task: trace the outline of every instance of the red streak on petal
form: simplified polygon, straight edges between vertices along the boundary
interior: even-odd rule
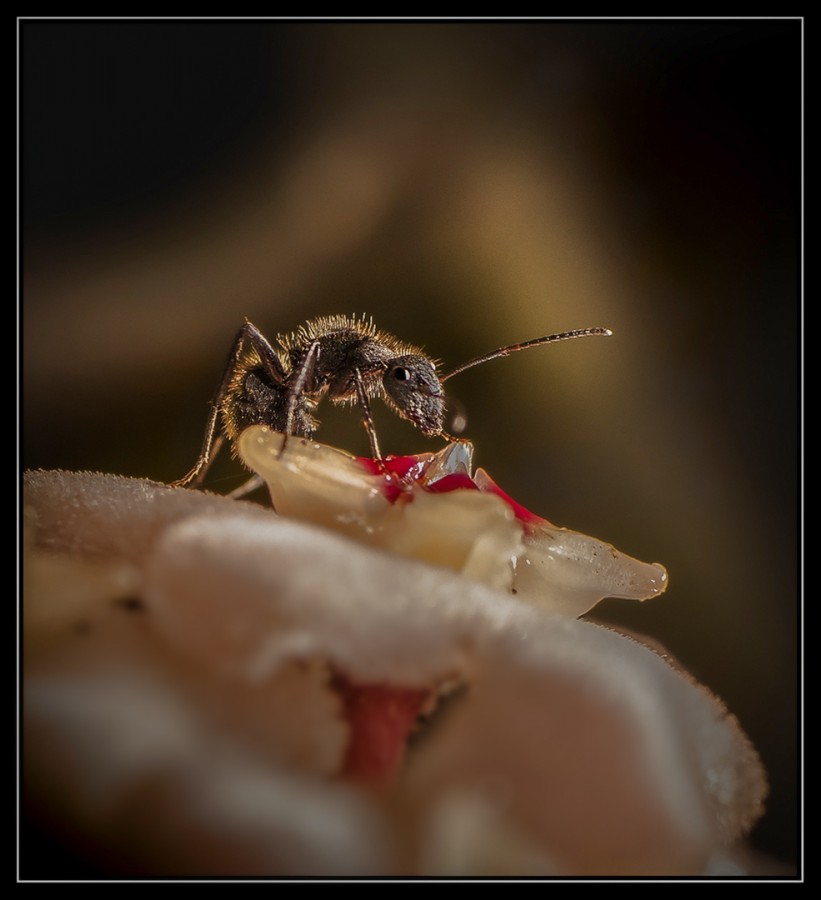
[[[452,473],[424,486],[426,490],[433,493],[447,493],[455,490],[464,489],[478,490],[478,487],[472,479],[465,473]]]
[[[366,470],[375,475],[383,474],[385,470],[393,475],[403,478],[408,477],[412,480],[418,480],[424,468],[430,462],[431,454],[423,455],[402,456],[398,457],[394,456],[385,457],[382,461],[384,469],[380,468],[378,461],[370,458],[362,457],[357,458],[359,462]],[[418,472],[411,471],[418,468]]]
[[[484,492],[492,493],[504,500],[513,511],[515,516],[519,520],[526,526],[536,526],[544,524],[546,520],[533,513],[516,501],[505,492],[485,474],[487,481],[480,489]]]
[[[408,498],[407,491],[400,486],[399,479],[406,484],[415,483],[430,493],[448,493],[455,490],[472,489],[497,495],[509,506],[518,520],[528,529],[551,523],[535,514],[517,502],[484,473],[486,483],[477,485],[467,473],[455,472],[444,476],[431,483],[424,482],[425,473],[433,457],[430,453],[400,457],[388,456],[382,460],[383,470],[376,460],[363,457],[357,458],[361,465],[373,475],[381,475],[383,479],[382,492],[392,504],[400,497]],[[393,478],[384,477],[386,470]]]
[[[431,453],[411,456],[388,456],[381,461],[384,468],[380,468],[379,462],[370,458],[360,457],[356,458],[365,470],[376,476],[382,476],[381,490],[390,503],[393,503],[407,492],[399,482],[400,480],[406,484],[420,482],[432,458]],[[392,478],[386,477],[385,472],[389,473]]]
[[[380,684],[358,684],[338,675],[333,683],[342,701],[344,712],[350,728],[350,738],[341,774],[357,781],[377,786],[386,784],[395,776],[402,762],[408,738],[415,724],[423,704],[431,692],[427,689],[405,688]]]

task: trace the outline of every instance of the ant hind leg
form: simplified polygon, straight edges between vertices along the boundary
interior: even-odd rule
[[[285,382],[285,374],[279,359],[269,342],[259,330],[247,319],[233,341],[220,384],[214,396],[206,426],[201,452],[194,466],[183,478],[170,484],[175,487],[199,486],[222,445],[225,438],[217,433],[217,425],[222,407],[241,358],[242,350],[246,340],[254,347],[267,374],[275,381],[281,384]]]

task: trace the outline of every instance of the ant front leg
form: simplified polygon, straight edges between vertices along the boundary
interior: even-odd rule
[[[254,347],[267,374],[276,382],[283,383],[286,377],[278,357],[264,335],[250,322],[246,321],[234,339],[220,384],[214,397],[206,426],[201,452],[194,466],[183,478],[170,484],[175,487],[196,486],[200,485],[206,473],[224,442],[224,436],[217,434],[217,426],[220,413],[240,361],[243,347],[246,340]]]
[[[362,408],[363,418],[363,423],[367,431],[373,457],[383,474],[389,475],[384,463],[378,441],[368,398],[362,377],[359,369],[354,369],[355,382],[358,400]]]
[[[288,390],[288,402],[285,429],[283,440],[279,453],[279,458],[284,453],[289,436],[294,433],[294,425],[298,408],[306,392],[306,388],[314,374],[320,351],[320,345],[318,341],[314,341],[303,354],[296,375]]]
[[[363,423],[367,431],[373,458],[385,479],[398,485],[399,489],[404,492],[408,492],[412,489],[403,479],[390,473],[383,459],[378,440],[369,401],[360,370],[354,368],[354,376],[357,395],[363,414]]]

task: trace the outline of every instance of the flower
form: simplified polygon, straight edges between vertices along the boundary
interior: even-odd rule
[[[641,563],[599,540],[555,525],[527,510],[503,491],[482,468],[472,472],[472,447],[467,441],[455,441],[438,453],[388,458],[381,462],[354,457],[326,445],[290,438],[286,453],[281,453],[283,438],[262,425],[246,429],[239,442],[239,451],[247,465],[267,481],[275,508],[283,515],[322,525],[392,552],[451,568],[467,577],[513,593],[544,608],[576,617],[585,613],[607,596],[642,600],[657,596],[667,587],[667,574],[662,565]]]
[[[277,513],[249,503],[115,476],[59,472],[28,472],[25,484],[26,548],[24,725],[26,790],[32,817],[84,859],[106,873],[152,875],[356,876],[459,875],[553,876],[696,875],[719,871],[747,872],[739,844],[762,809],[766,785],[757,755],[736,722],[716,699],[647,645],[575,617],[608,585],[628,585],[632,595],[659,593],[664,570],[638,563],[592,539],[553,527],[510,503],[485,475],[471,474],[468,446],[387,462],[388,472],[294,437],[280,454],[281,436],[251,432],[240,441],[242,456],[269,481]],[[522,567],[541,569],[540,578],[522,577]],[[542,553],[553,556],[543,567],[532,562]]]

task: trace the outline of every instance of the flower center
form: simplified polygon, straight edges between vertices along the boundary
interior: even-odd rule
[[[331,683],[341,700],[345,716],[350,728],[350,737],[341,773],[345,777],[375,786],[386,785],[396,775],[402,762],[409,737],[424,706],[434,692],[429,688],[408,688],[385,684],[365,684],[353,682],[345,676],[336,674]]]

